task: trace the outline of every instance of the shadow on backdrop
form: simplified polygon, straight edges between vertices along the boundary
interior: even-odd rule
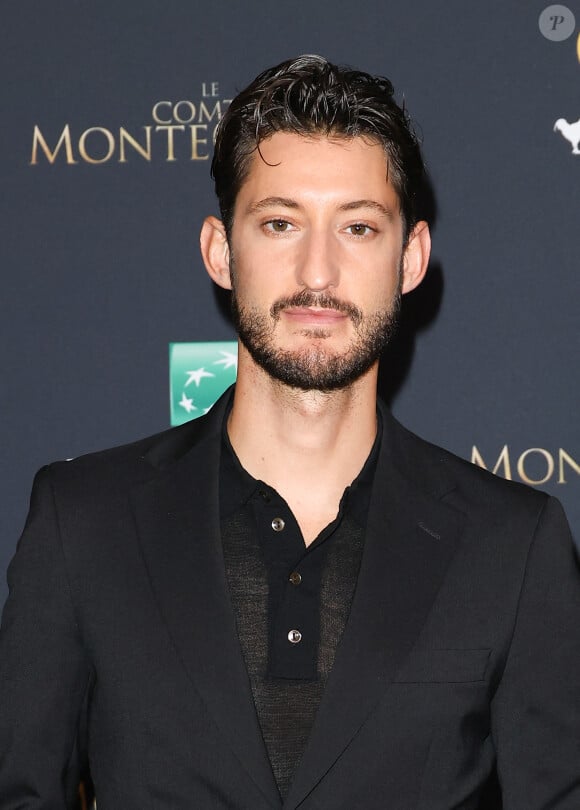
[[[381,357],[379,366],[378,391],[383,400],[390,405],[403,385],[410,371],[415,350],[416,336],[434,321],[440,309],[444,284],[441,264],[435,260],[430,265],[425,279],[417,289],[403,297],[398,329]]]
[[[379,367],[378,388],[379,396],[390,406],[409,374],[415,350],[416,335],[431,325],[435,320],[440,309],[444,286],[443,272],[441,264],[437,259],[432,257],[425,278],[416,290],[404,296],[402,300],[398,329],[387,348],[382,354]],[[432,236],[435,230],[438,212],[438,207],[434,188],[429,175],[425,173],[416,197],[416,209],[418,221],[425,220],[429,225]]]

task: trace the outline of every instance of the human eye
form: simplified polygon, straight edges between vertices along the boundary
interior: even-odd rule
[[[350,235],[357,237],[364,237],[376,231],[369,225],[365,223],[358,222],[350,225],[345,229]]]
[[[263,224],[264,229],[270,233],[279,234],[283,234],[288,232],[293,229],[291,223],[284,219],[280,218],[275,218],[267,221]]]

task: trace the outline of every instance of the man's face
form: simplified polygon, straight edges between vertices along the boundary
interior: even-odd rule
[[[402,287],[402,224],[397,195],[387,177],[387,162],[382,146],[359,139],[306,138],[292,133],[277,133],[262,142],[236,200],[230,247],[230,264],[234,317],[241,342],[258,366],[283,383],[304,390],[332,390],[347,386],[375,364],[393,329]]]

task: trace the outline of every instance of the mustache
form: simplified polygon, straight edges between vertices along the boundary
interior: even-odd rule
[[[288,308],[316,307],[322,309],[326,308],[335,310],[344,314],[351,318],[356,327],[363,321],[363,314],[359,308],[352,304],[335,298],[327,293],[316,293],[310,290],[303,290],[291,296],[279,299],[270,307],[270,314],[274,320],[278,320],[280,316],[280,312]]]

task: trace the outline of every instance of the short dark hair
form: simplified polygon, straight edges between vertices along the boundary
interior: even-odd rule
[[[262,72],[250,85],[233,99],[218,127],[211,170],[223,222],[229,239],[232,229],[235,200],[249,170],[252,157],[259,148],[260,142],[279,131],[309,136],[320,134],[350,138],[360,136],[381,143],[387,156],[389,176],[398,195],[403,222],[405,243],[411,229],[418,219],[417,198],[424,181],[425,169],[417,137],[405,109],[395,102],[393,85],[388,79],[334,64],[317,55],[303,55]]]

